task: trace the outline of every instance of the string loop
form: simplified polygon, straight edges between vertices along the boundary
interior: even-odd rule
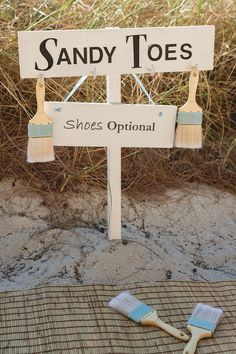
[[[139,78],[136,74],[132,74],[132,75],[134,78],[136,82],[140,87],[145,95],[147,96],[149,103],[155,104],[151,96],[148,92],[143,84]]]
[[[85,75],[83,76],[82,76],[74,86],[67,96],[65,97],[64,102],[67,102],[70,98],[76,91],[84,82],[87,78],[89,76]]]

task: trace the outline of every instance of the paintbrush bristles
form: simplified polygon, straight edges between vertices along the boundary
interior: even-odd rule
[[[109,306],[116,310],[124,315],[128,316],[128,314],[134,310],[139,306],[142,305],[142,302],[141,302],[133,296],[132,296],[130,292],[126,291],[124,291],[118,295],[109,302]]]
[[[223,316],[223,310],[220,308],[213,307],[208,305],[199,303],[200,304],[197,304],[193,312],[191,317],[196,318],[200,320],[211,322],[212,324],[217,325],[217,324]]]
[[[51,137],[46,137],[40,138],[29,138],[28,141],[27,156],[27,160],[29,163],[40,162],[46,162],[55,160],[53,144],[53,138]]]
[[[193,149],[196,148],[201,148],[202,146],[202,126],[200,125],[185,125],[179,124],[176,129],[175,141],[174,146],[180,148],[189,148]]]

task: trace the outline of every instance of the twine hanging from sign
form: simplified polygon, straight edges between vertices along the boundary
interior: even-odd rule
[[[72,89],[66,97],[65,96],[64,102],[67,102],[72,96],[79,88],[85,81],[86,80],[88,76],[87,75],[83,75],[73,87]],[[136,82],[139,86],[148,99],[149,103],[154,104],[156,104],[155,103],[152,98],[149,92],[148,92],[143,84],[139,78],[136,74],[132,74],[132,75]]]
[[[67,102],[70,98],[79,88],[84,82],[87,78],[89,76],[85,75],[83,76],[82,76],[74,86],[67,96],[65,97],[64,102]]]
[[[149,103],[155,104],[151,96],[148,92],[143,84],[139,78],[136,74],[132,74],[132,75],[134,78],[136,82],[140,87],[144,94],[147,96]]]

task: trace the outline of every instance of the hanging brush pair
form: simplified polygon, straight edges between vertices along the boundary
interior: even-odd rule
[[[55,158],[53,144],[53,124],[51,119],[46,114],[44,110],[45,92],[45,85],[43,75],[37,81],[36,88],[37,110],[36,115],[29,121],[28,128],[28,136],[27,161],[31,163],[53,161]],[[202,109],[196,102],[196,94],[199,77],[199,71],[195,68],[191,69],[189,81],[189,96],[187,102],[179,109],[178,116],[178,125],[176,131],[174,146],[180,148],[202,148]]]

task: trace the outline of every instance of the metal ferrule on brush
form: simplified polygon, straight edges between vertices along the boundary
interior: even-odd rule
[[[52,123],[40,124],[29,123],[28,126],[28,137],[38,138],[47,137],[52,137],[53,135],[53,125]]]
[[[202,123],[203,113],[201,112],[185,112],[179,111],[178,114],[178,124],[183,125],[201,125]]]
[[[212,332],[214,332],[216,328],[216,324],[213,323],[205,320],[199,319],[195,317],[191,317],[188,322],[187,324],[190,325],[194,326],[208,330]]]
[[[149,306],[144,304],[142,304],[132,311],[128,313],[128,317],[132,320],[137,323],[139,323],[145,319],[146,319],[151,315],[157,312]]]

